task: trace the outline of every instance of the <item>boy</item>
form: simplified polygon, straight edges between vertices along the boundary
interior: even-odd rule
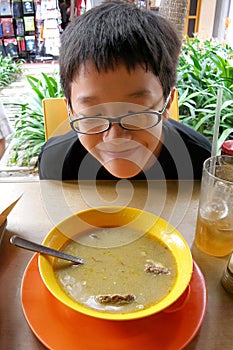
[[[134,4],[119,2],[109,2],[92,9],[69,24],[61,37],[60,64],[60,74],[62,87],[67,101],[71,126],[73,130],[64,135],[50,139],[43,148],[39,160],[39,173],[41,179],[71,180],[80,179],[114,179],[119,178],[146,179],[201,179],[203,161],[210,156],[210,144],[204,137],[178,122],[169,119],[169,107],[173,97],[176,80],[176,71],[181,44],[174,30],[168,22],[150,11],[137,8]]]

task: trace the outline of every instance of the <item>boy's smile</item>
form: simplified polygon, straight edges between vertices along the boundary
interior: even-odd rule
[[[119,109],[118,115],[130,112],[135,112],[149,109],[159,111],[164,106],[163,90],[157,77],[151,71],[146,71],[141,66],[137,66],[134,71],[129,72],[124,65],[116,67],[114,71],[110,70],[106,72],[98,72],[91,63],[79,71],[71,85],[71,97],[72,109],[76,114],[81,111],[85,114],[85,110],[90,110],[92,106],[107,104],[103,106],[107,109],[108,117],[113,118],[116,116],[116,108]],[[149,129],[133,131],[124,129],[117,123],[113,122],[110,129],[102,133],[91,135],[79,134],[80,141],[85,148],[112,174],[117,177],[125,178],[134,176],[152,166],[160,152],[162,144],[162,121],[157,125]]]

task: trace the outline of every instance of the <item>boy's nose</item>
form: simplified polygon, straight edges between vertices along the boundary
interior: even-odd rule
[[[119,123],[115,122],[114,124],[114,121],[111,125],[110,129],[105,132],[104,131],[103,139],[107,141],[112,140],[110,139],[125,138],[131,139],[132,138],[130,132],[127,130],[122,128]]]

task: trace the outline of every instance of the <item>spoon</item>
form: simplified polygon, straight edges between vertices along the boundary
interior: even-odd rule
[[[42,254],[44,254],[56,257],[62,259],[72,262],[76,264],[83,264],[83,259],[67,254],[55,249],[50,248],[46,246],[42,245],[36,243],[25,239],[16,235],[12,235],[10,239],[10,243],[14,245],[31,251],[38,252]]]

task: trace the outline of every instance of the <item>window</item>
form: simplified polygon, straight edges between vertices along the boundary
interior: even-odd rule
[[[184,31],[184,35],[187,35],[192,38],[193,36],[194,38],[194,33],[198,32],[199,18],[200,9],[201,5],[201,0],[189,0],[185,26]]]

